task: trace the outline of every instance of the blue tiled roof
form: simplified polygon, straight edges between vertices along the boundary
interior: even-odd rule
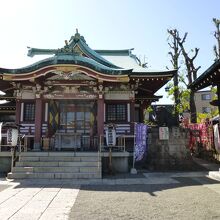
[[[9,73],[16,74],[23,73],[27,73],[47,66],[61,64],[70,64],[79,65],[90,68],[96,71],[111,75],[116,75],[127,74],[131,73],[132,69],[121,69],[111,68],[97,62],[96,61],[86,57],[73,55],[65,54],[60,54],[46,59],[44,59],[33,64],[22,68],[14,69],[8,69],[0,68],[0,73]]]

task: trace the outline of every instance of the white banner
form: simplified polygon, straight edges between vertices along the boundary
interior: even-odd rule
[[[216,124],[213,126],[214,130],[214,142],[215,148],[218,153],[220,153],[220,142],[219,131],[218,124]]]

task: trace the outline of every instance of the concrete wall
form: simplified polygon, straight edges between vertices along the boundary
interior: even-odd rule
[[[129,172],[129,157],[130,157],[133,155],[127,152],[112,152],[111,160],[112,162],[112,173],[125,173]],[[110,172],[109,165],[109,152],[103,152],[101,153],[102,159],[102,168],[103,174],[107,174]]]

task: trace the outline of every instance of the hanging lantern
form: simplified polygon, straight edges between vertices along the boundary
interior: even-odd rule
[[[7,131],[7,144],[14,147],[15,146],[17,145],[18,137],[18,129],[14,128],[9,128]]]

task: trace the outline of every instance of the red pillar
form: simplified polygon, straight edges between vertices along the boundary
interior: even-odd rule
[[[135,115],[135,101],[133,98],[130,103],[130,119],[131,127],[130,125],[131,130],[130,128],[131,131],[131,135],[132,134],[134,133],[134,129]]]
[[[97,124],[98,136],[103,135],[104,131],[104,100],[103,95],[99,95],[98,101],[97,104]]]
[[[15,121],[18,125],[20,123],[21,111],[21,103],[20,99],[17,99],[16,102],[16,110]]]
[[[42,98],[36,98],[35,107],[36,105],[35,110],[35,131],[34,146],[34,150],[40,150],[41,144],[42,123],[43,109],[42,110],[43,106],[43,103]]]

